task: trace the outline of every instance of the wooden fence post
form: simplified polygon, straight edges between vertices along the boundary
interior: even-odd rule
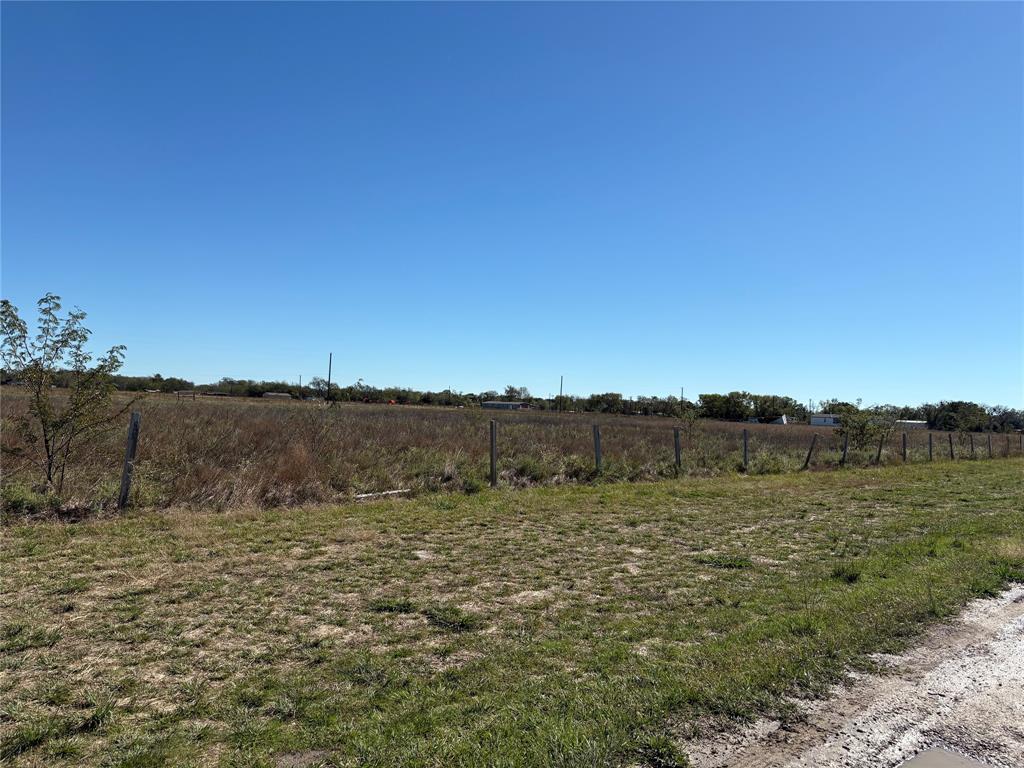
[[[992,437],[991,431],[990,433],[989,431],[987,439],[988,455],[989,459],[993,458]]]
[[[1006,436],[1006,450],[1005,454],[1008,458],[1010,454],[1010,437],[1008,433]]]
[[[805,460],[803,467],[804,470],[808,469],[809,465],[818,437],[816,432],[812,437],[812,441]]]
[[[886,435],[883,433],[882,437],[881,435],[876,455],[875,462],[876,465],[880,464],[880,460]]]
[[[902,454],[903,462],[906,463],[908,459],[908,436],[906,430],[902,434]]]
[[[849,434],[845,432],[844,437],[840,465],[841,467],[846,465],[847,458],[849,442]]]
[[[491,487],[497,487],[497,421],[492,419],[490,422],[490,483]]]
[[[933,461],[933,434],[929,431],[928,438],[928,451],[929,461]]]
[[[973,433],[969,433],[969,445],[972,459],[975,458],[975,449],[973,437]]]
[[[674,442],[675,464],[676,473],[678,475],[681,469],[681,443],[680,428],[675,426],[674,431]]]
[[[953,440],[952,432],[949,432],[948,434],[949,452],[951,460],[955,460]]]
[[[128,432],[125,458],[122,475],[117,507],[122,510],[127,507],[128,503],[140,428],[141,414],[134,410],[131,414]]]
[[[747,473],[749,465],[749,434],[748,429],[744,428],[743,431],[743,471]]]
[[[602,470],[601,439],[599,425],[595,424],[593,426],[594,451],[595,455],[595,465],[596,471],[599,475]]]

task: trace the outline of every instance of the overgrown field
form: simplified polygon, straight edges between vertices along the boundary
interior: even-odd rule
[[[592,424],[602,426],[603,480],[652,480],[675,476],[673,427],[682,426],[682,474],[700,476],[737,472],[742,463],[742,429],[750,429],[750,473],[759,475],[800,469],[814,433],[819,441],[811,462],[813,469],[834,468],[839,464],[841,444],[832,429],[703,421],[686,424],[667,418],[540,412],[511,413],[466,409],[348,404],[329,408],[314,403],[203,399],[177,402],[173,396],[155,394],[141,402],[142,424],[133,502],[145,506],[191,505],[199,508],[286,505],[343,500],[358,493],[403,489],[475,492],[489,481],[488,421],[499,420],[499,472],[501,485],[522,486],[585,483],[595,480]],[[72,461],[62,500],[66,506],[109,508],[117,497],[127,418],[97,442],[79,447]],[[5,497],[8,509],[39,506],[42,501],[28,492],[39,479],[39,448],[26,445],[11,423],[28,405],[18,389],[5,388],[2,399]],[[996,435],[993,455],[1021,454],[1017,436]],[[910,460],[927,461],[927,433],[911,432]],[[859,467],[875,461],[876,446],[850,451],[849,464]],[[882,462],[901,462],[900,434],[894,434],[885,448]],[[947,433],[936,433],[935,460],[948,460]],[[970,457],[967,435],[955,435],[957,457]],[[978,434],[975,456],[987,457],[987,445]]]
[[[434,494],[410,500],[248,512],[147,511],[78,523],[21,522],[2,529],[2,604],[0,608],[0,760],[19,766],[310,766],[314,765],[427,766],[594,766],[683,764],[686,736],[756,714],[791,717],[785,696],[818,692],[870,652],[897,650],[927,622],[1024,575],[1024,459],[950,462],[838,472],[507,490],[470,495]]]

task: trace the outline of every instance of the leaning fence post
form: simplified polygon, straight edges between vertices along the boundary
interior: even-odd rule
[[[928,451],[929,461],[933,461],[933,434],[929,431],[928,438]]]
[[[497,424],[496,420],[490,420],[490,483],[491,487],[497,487]]]
[[[906,463],[908,459],[908,436],[906,430],[902,434],[902,454],[903,462]]]
[[[847,459],[848,450],[849,444],[849,434],[845,432],[844,437],[841,460],[840,461],[840,466],[845,466]]]
[[[679,474],[681,467],[681,443],[680,428],[675,426],[674,431],[674,441],[675,463],[676,473]]]
[[[876,465],[880,464],[881,456],[886,435],[883,433],[880,439],[878,447],[876,454],[875,463]]]
[[[953,460],[955,459],[952,432],[949,432],[948,435],[949,449],[950,459]]]
[[[749,462],[749,436],[748,429],[744,428],[743,431],[743,471],[747,473]]]
[[[594,451],[595,455],[595,465],[596,471],[599,475],[602,470],[601,440],[600,433],[600,428],[598,424],[594,424],[593,427]]]
[[[991,431],[987,437],[988,456],[990,459],[993,458],[992,437]]]
[[[803,467],[804,471],[808,468],[818,437],[816,432],[812,437],[812,441],[805,460]]]
[[[125,458],[118,500],[118,509],[123,509],[127,507],[139,435],[141,416],[140,412],[134,410],[131,414],[128,432]]]

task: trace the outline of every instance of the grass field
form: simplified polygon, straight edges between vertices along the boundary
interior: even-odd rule
[[[424,496],[413,500],[244,512],[150,511],[77,523],[18,523],[2,529],[2,625],[0,633],[0,759],[12,765],[203,766],[421,765],[426,766],[663,766],[685,764],[684,737],[757,714],[792,717],[786,696],[818,693],[847,669],[866,665],[865,653],[901,648],[928,622],[1024,574],[1024,460],[921,464],[825,473],[713,478]]]
[[[681,423],[671,418],[542,412],[513,413],[453,408],[348,404],[328,408],[312,403],[250,399],[205,399],[177,402],[172,395],[151,395],[141,402],[142,425],[133,497],[135,505],[162,507],[188,505],[201,509],[291,505],[346,500],[354,494],[394,490],[475,492],[488,483],[488,420],[497,418],[500,485],[514,487],[589,483],[595,481],[592,424],[601,425],[604,459],[601,480],[653,480],[675,476],[672,429]],[[804,462],[813,434],[819,435],[811,469],[836,468],[840,458],[840,442],[832,429],[803,426],[750,425],[702,420],[682,427],[682,474],[696,477],[736,472],[742,465],[742,430],[750,429],[750,474],[771,474],[798,470]],[[117,497],[128,419],[93,443],[81,446],[74,457],[62,501],[65,506],[92,509],[110,508]],[[23,392],[8,386],[0,399],[5,483],[28,488],[39,481],[38,450],[24,444],[10,424],[28,405]],[[910,432],[910,461],[927,461],[927,433]],[[993,455],[1021,455],[1020,440],[997,434]],[[893,434],[882,456],[883,463],[901,461],[900,435]],[[860,467],[874,461],[876,447],[850,453],[849,464]],[[935,460],[948,460],[947,433],[937,433]],[[970,457],[969,435],[955,435],[957,457]],[[977,434],[976,458],[988,456],[985,437]]]

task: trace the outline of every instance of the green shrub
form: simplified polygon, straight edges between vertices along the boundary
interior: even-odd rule
[[[3,486],[0,490],[0,499],[2,499],[2,511],[14,514],[36,514],[48,510],[56,508],[60,502],[55,496],[36,492],[21,483],[11,483]]]

